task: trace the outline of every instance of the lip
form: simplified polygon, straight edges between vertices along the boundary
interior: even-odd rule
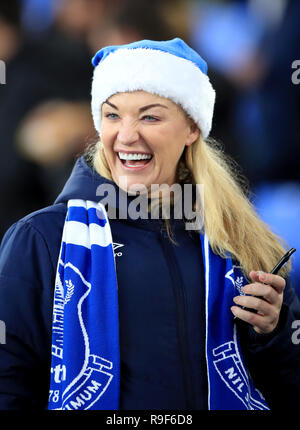
[[[120,159],[118,155],[116,153],[118,162],[124,170],[134,172],[143,170],[147,168],[151,164],[153,160],[153,155],[152,158],[149,162],[144,165],[140,166],[134,166],[130,167],[123,164]],[[135,152],[129,152],[127,150],[126,153],[136,153],[143,154],[147,154],[149,153]],[[120,152],[124,152],[126,151],[118,151]]]
[[[152,155],[153,157],[153,154],[147,152],[139,151],[131,151],[119,150],[115,150],[115,151],[117,155],[117,157],[119,152],[129,154],[137,154],[148,155]]]

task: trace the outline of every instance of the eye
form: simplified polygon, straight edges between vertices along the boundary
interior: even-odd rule
[[[144,119],[149,122],[153,122],[158,121],[158,118],[154,117],[150,115],[146,115],[141,119]]]
[[[118,115],[114,113],[108,113],[104,115],[106,117],[104,118],[114,119],[118,118]]]

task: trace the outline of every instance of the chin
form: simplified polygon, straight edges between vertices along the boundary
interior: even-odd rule
[[[137,190],[138,191],[144,192],[148,192],[148,187],[150,190],[150,184],[149,184],[143,180],[138,178],[132,178],[131,176],[122,174],[118,176],[116,181],[115,179],[114,181],[118,186],[120,188],[127,192],[129,194],[135,194]]]

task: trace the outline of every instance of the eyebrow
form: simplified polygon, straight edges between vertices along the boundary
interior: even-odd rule
[[[154,103],[156,104],[152,104],[144,106],[138,109],[140,113],[145,111],[151,108],[156,107],[162,107],[168,109],[168,107],[164,105],[159,103]],[[118,110],[117,106],[107,101],[103,102],[107,104],[116,110]]]

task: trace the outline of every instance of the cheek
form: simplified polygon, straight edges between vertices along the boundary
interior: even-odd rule
[[[109,144],[109,141],[101,134],[101,138],[103,154],[106,161],[110,169],[111,170],[115,168],[115,157],[114,159],[115,154],[112,149],[112,145]]]
[[[113,146],[113,139],[111,133],[108,132],[102,129],[101,132],[101,141],[106,155],[111,157],[112,156]]]
[[[176,122],[168,123],[165,127],[161,127],[152,137],[153,149],[161,152],[167,154],[167,156],[173,159],[178,157],[182,152],[185,146],[186,140],[187,138],[185,128],[180,121],[174,121]],[[151,141],[151,139],[148,140]]]
[[[170,137],[170,135],[168,135],[161,145],[157,145],[157,147],[153,149],[156,154],[158,159],[162,161],[166,167],[174,168],[173,167],[179,160],[185,147],[185,145],[182,140],[175,136]]]
[[[107,124],[105,118],[102,120],[101,127],[101,140],[106,143],[111,143],[111,141],[113,137],[114,132],[113,128],[111,124]]]
[[[152,131],[146,135],[146,133],[144,136],[149,143],[153,152],[159,157],[162,158],[168,157],[172,157],[172,151],[171,150],[173,145],[172,144],[174,141],[176,135],[175,134],[170,126],[161,127],[157,130]]]

